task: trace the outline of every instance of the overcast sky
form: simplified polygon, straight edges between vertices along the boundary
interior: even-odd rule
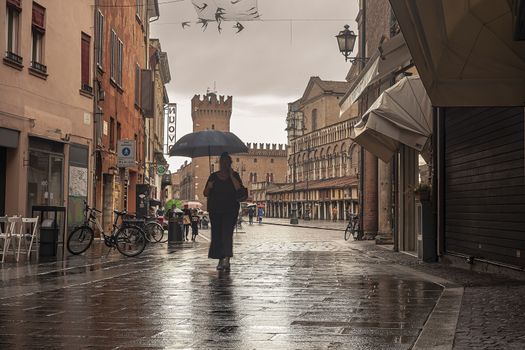
[[[233,111],[230,129],[246,142],[275,143],[286,143],[285,122],[287,104],[301,97],[310,76],[318,76],[326,80],[344,80],[350,66],[338,51],[335,35],[348,23],[355,32],[358,0],[257,0],[262,21],[241,22],[245,29],[236,35],[235,22],[222,22],[222,34],[217,33],[217,23],[210,23],[204,33],[197,21],[197,14],[190,0],[179,2],[160,1],[160,19],[151,24],[152,36],[160,39],[163,51],[168,53],[172,81],[167,87],[170,101],[178,104],[177,139],[192,131],[190,100],[196,94],[205,94],[208,88],[213,89],[214,81],[219,95],[233,95]],[[185,158],[170,158],[170,170],[175,171]],[[191,27],[184,30],[180,24],[185,21],[191,21]]]

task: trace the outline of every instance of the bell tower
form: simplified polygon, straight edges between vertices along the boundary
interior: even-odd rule
[[[217,94],[209,91],[207,94],[202,96],[202,100],[200,95],[195,95],[192,99],[192,110],[193,132],[200,131],[212,129],[223,131],[230,131],[230,122],[232,111],[232,96],[217,96]]]

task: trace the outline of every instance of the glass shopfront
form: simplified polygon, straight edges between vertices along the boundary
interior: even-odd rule
[[[32,206],[38,205],[55,206],[64,206],[64,195],[63,191],[64,185],[64,172],[63,174],[64,165],[63,144],[36,138],[30,138],[29,145],[28,195],[27,202],[27,213],[30,214]]]

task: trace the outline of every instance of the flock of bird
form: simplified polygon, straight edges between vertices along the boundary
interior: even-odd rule
[[[217,29],[220,34],[222,30],[222,22],[229,20],[225,18],[226,13],[225,9],[221,7],[217,7],[214,16],[214,21],[217,22]],[[253,20],[259,19],[260,15],[256,6],[254,6],[246,11],[237,15],[246,16]],[[213,20],[202,18],[199,14],[199,19],[196,23],[201,25],[203,31],[207,29],[209,22]],[[208,8],[209,4],[204,2],[198,5],[198,4],[193,3],[196,9],[198,14],[202,13],[202,12]],[[236,35],[245,29],[242,23],[238,22],[232,27],[237,30]],[[189,21],[181,22],[183,30],[191,26],[191,22]],[[236,5],[244,0],[232,0],[229,2],[233,5]]]

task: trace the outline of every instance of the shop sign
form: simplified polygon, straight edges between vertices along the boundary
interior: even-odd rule
[[[176,125],[177,107],[176,103],[170,103],[167,107],[167,154],[171,148],[175,143],[176,139]]]

